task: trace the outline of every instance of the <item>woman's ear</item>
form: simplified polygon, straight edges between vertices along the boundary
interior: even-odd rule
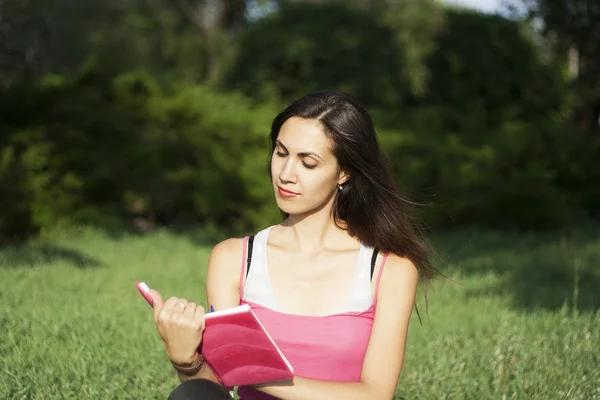
[[[340,171],[338,181],[338,185],[342,185],[350,179],[350,175],[344,171]]]

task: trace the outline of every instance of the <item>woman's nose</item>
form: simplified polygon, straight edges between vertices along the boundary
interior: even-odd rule
[[[288,183],[295,183],[296,178],[296,174],[295,174],[293,162],[289,159],[283,164],[283,165],[279,175],[279,179],[283,182]]]

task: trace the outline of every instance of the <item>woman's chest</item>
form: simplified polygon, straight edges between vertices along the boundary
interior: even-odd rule
[[[329,315],[340,311],[350,294],[356,275],[356,263],[348,258],[339,257],[320,260],[310,260],[301,258],[295,259],[270,259],[268,274],[273,294],[282,309],[287,313],[311,316]]]
[[[281,308],[282,311],[293,314],[308,316],[320,316],[333,314],[341,311],[348,298],[352,280],[352,277],[338,276],[339,277],[322,275],[322,277],[308,278],[290,275],[292,276],[276,276],[271,281],[273,294]]]
[[[279,313],[271,315],[272,311],[265,309],[255,310],[256,314],[288,360],[294,368],[295,375],[313,379],[343,381],[354,381],[359,379],[362,366],[372,327],[372,317],[369,313],[352,315],[348,314],[333,315],[324,317],[305,317]]]

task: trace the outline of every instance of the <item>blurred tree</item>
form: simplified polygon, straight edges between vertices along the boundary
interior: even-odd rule
[[[441,2],[437,0],[362,0],[363,7],[374,8],[384,23],[393,33],[397,50],[401,52],[404,60],[402,73],[410,85],[411,92],[419,98],[427,92],[427,86],[430,74],[426,65],[426,59],[436,48],[436,37],[444,22],[444,9]]]
[[[405,126],[404,135],[392,149],[392,162],[398,178],[405,186],[420,191],[427,201],[444,206],[427,208],[428,217],[437,224],[484,224],[490,226],[545,226],[563,223],[592,210],[590,199],[599,197],[586,187],[585,165],[591,166],[590,149],[597,149],[597,144],[590,141],[583,147],[578,139],[573,137],[565,120],[566,82],[561,73],[562,66],[542,58],[529,33],[520,22],[507,19],[497,15],[488,15],[461,9],[447,9],[443,27],[438,33],[435,50],[427,59],[430,76],[428,91],[418,104],[398,115],[397,126]]]
[[[435,49],[435,36],[443,24],[444,9],[442,3],[438,0],[355,0],[351,2],[344,0],[276,0],[275,3],[279,6],[296,3],[321,4],[337,5],[341,7],[354,7],[372,12],[391,32],[396,45],[395,51],[401,53],[403,61],[402,70],[399,72],[409,84],[412,93],[418,96],[425,94],[428,76],[428,72],[425,63],[425,58]]]
[[[367,105],[391,109],[405,102],[410,92],[406,77],[402,74],[403,68],[402,54],[397,50],[391,30],[382,23],[374,12],[355,8],[333,2],[326,2],[322,4],[307,4],[303,2],[285,3],[275,12],[254,23],[241,33],[237,45],[237,53],[222,80],[223,88],[238,90],[259,100],[273,97],[284,102],[313,90],[325,88],[335,88],[352,93]]]
[[[542,32],[562,57],[569,60],[571,76],[573,80],[576,96],[574,107],[576,121],[582,131],[593,131],[600,132],[600,1],[596,0],[511,0],[506,3],[517,15],[524,14],[531,19],[539,19],[542,23]]]
[[[148,73],[135,72],[111,76],[102,70],[88,69],[69,79],[47,78],[36,84],[28,82],[0,90],[0,224],[0,241],[27,236],[40,229],[81,223],[119,229],[135,220],[145,220],[145,225],[162,224],[173,226],[213,225],[226,230],[259,225],[272,216],[279,217],[271,206],[272,192],[266,169],[268,146],[265,130],[277,110],[267,105],[252,107],[249,100],[238,95],[218,94],[202,85],[178,85],[164,91]]]
[[[264,0],[95,0],[55,0],[51,2],[40,0],[1,0],[0,5],[0,86],[22,79],[37,78],[47,73],[75,74],[85,61],[103,65],[104,69],[117,73],[138,68],[148,69],[162,78],[196,82],[215,78],[220,70],[221,60],[239,28],[247,22],[248,8],[262,5]]]
[[[67,74],[74,73],[88,56],[91,43],[91,33],[102,29],[106,21],[118,19],[120,9],[102,0],[91,0],[83,2],[76,0],[62,0],[49,2],[41,0],[1,0],[0,5],[0,85],[5,85],[16,80],[38,77],[45,73],[56,73]]]
[[[209,80],[213,80],[218,76],[220,69],[222,50],[226,47],[228,39],[231,39],[232,33],[245,23],[246,17],[247,1],[241,0],[175,0],[174,3],[186,18],[197,27],[202,36],[206,40],[206,45],[204,49],[205,61],[207,66],[206,77]],[[149,0],[156,2],[161,0]]]
[[[521,23],[495,15],[487,15],[464,9],[447,9],[445,15],[444,27],[439,32],[436,38],[436,49],[427,60],[427,66],[430,72],[429,90],[423,104],[441,106],[446,111],[440,111],[439,117],[443,119],[447,115],[448,130],[457,128],[452,121],[452,116],[462,117],[462,114],[469,113],[472,120],[482,119],[483,127],[499,126],[505,119],[520,119],[535,118],[550,110],[559,110],[563,103],[564,83],[557,65],[543,61],[529,34],[521,28]]]
[[[286,100],[318,88],[338,88],[355,94],[375,116],[383,144],[402,186],[429,193],[423,196],[440,206],[427,208],[428,221],[438,225],[473,225],[520,227],[550,226],[600,214],[598,182],[600,139],[575,133],[565,121],[568,112],[563,66],[541,56],[522,23],[505,18],[452,9],[441,12],[435,0],[361,0],[350,3],[337,0],[194,1],[190,0],[90,0],[84,3],[73,0],[0,0],[0,240],[27,236],[41,228],[65,224],[87,223],[115,226],[136,218],[172,225],[211,224],[221,229],[263,225],[280,217],[272,205],[272,188],[265,172],[268,127],[277,110],[273,103],[257,106],[252,100],[275,97]],[[200,83],[222,75],[223,87],[240,90],[249,96],[220,93]]]

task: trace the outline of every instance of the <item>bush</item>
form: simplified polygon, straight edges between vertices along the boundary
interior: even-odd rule
[[[364,104],[371,107],[395,108],[407,98],[409,85],[402,73],[403,61],[394,41],[393,32],[382,23],[374,12],[356,9],[340,3],[320,4],[303,4],[284,4],[281,9],[247,28],[237,40],[237,53],[224,74],[222,85],[226,89],[240,90],[248,96],[262,101],[273,98],[286,102],[317,89],[338,89],[352,93]]]
[[[425,107],[413,112],[406,123],[407,127],[400,133],[384,131],[383,136],[397,180],[405,190],[411,193],[413,198],[426,205],[421,209],[427,221],[433,226],[479,226],[514,229],[545,228],[583,221],[598,214],[600,199],[596,186],[592,184],[593,176],[598,176],[598,160],[591,155],[600,147],[600,138],[588,138],[584,141],[564,119],[558,117],[529,121],[506,121],[498,127],[479,127],[473,124],[472,112],[454,118],[465,121],[456,130],[448,131],[441,127],[437,109]],[[480,135],[485,128],[485,138],[473,139]]]
[[[182,87],[169,93],[158,88],[151,77],[141,72],[109,77],[89,71],[74,79],[49,85],[14,88],[2,96],[4,121],[0,157],[0,186],[9,208],[3,209],[0,229],[4,238],[27,235],[42,228],[85,223],[92,223],[114,229],[137,218],[152,226],[157,224],[184,225],[212,224],[231,230],[238,230],[264,222],[272,195],[266,170],[268,126],[275,112],[271,106],[255,107],[238,94],[217,94],[204,86]],[[278,214],[271,211],[271,219]]]

